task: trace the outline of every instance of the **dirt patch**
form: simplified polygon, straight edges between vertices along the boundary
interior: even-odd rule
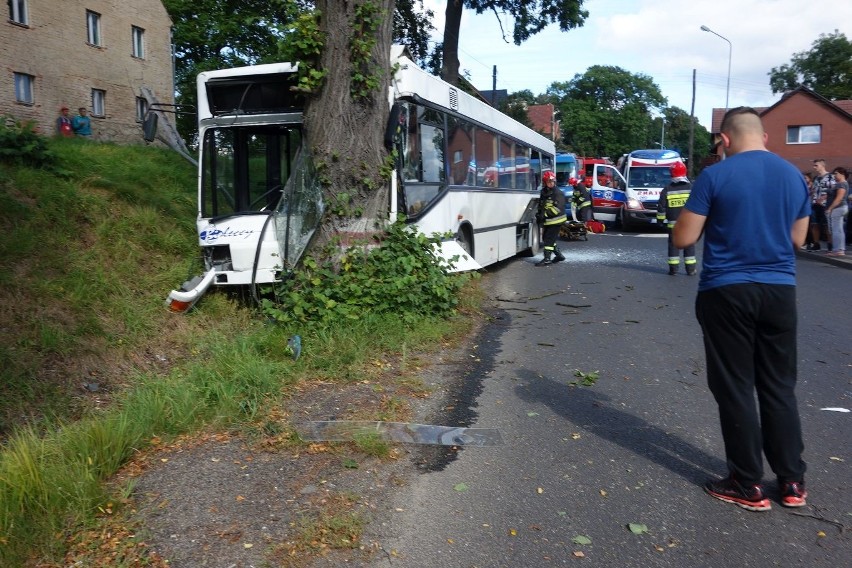
[[[406,404],[405,414],[410,421],[426,423],[438,421],[449,394],[455,391],[476,345],[474,332],[464,344],[430,356],[431,365],[417,373],[417,389],[401,380],[392,371],[367,382],[345,385],[322,383],[303,385],[267,425],[273,428],[253,440],[218,434],[183,441],[139,459],[124,472],[122,483],[132,476],[136,482],[132,498],[140,533],[153,556],[168,560],[168,565],[177,568],[242,568],[268,566],[310,567],[365,564],[377,554],[385,554],[380,542],[364,542],[360,535],[370,533],[366,526],[387,515],[393,489],[407,484],[419,466],[442,450],[433,446],[392,445],[389,457],[377,458],[359,451],[354,443],[292,444],[289,424],[310,420],[375,419],[388,411],[388,405]]]

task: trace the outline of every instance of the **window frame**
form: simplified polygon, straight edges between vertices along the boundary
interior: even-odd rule
[[[29,26],[28,4],[27,0],[9,0],[9,21],[15,24],[25,26]]]
[[[93,88],[91,91],[91,115],[94,117],[103,118],[107,115],[105,109],[106,103],[106,90],[98,89]]]
[[[101,14],[91,10],[86,10],[86,11],[87,44],[97,47],[103,47],[101,28]]]
[[[786,128],[786,132],[785,143],[789,145],[808,144],[820,144],[822,141],[822,124],[804,124],[802,125],[788,125]],[[803,140],[803,129],[817,129],[817,140]],[[796,140],[791,140],[791,133],[795,130],[796,134]]]
[[[34,93],[35,87],[35,77],[29,74],[20,72],[13,72],[14,87],[15,93],[15,98],[17,103],[27,105],[34,105],[35,103]]]
[[[140,59],[145,59],[145,44],[144,40],[145,30],[139,26],[131,25],[131,36],[132,48],[131,53],[132,57]]]

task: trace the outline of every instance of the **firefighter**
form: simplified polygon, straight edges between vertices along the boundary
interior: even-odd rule
[[[592,200],[590,191],[582,182],[573,177],[569,179],[569,183],[573,189],[571,201],[574,206],[575,216],[576,220],[584,223],[593,219],[592,210]]]
[[[556,177],[553,171],[545,171],[542,175],[542,187],[537,218],[544,226],[542,239],[544,246],[544,258],[535,265],[542,266],[566,260],[564,256],[556,245],[556,241],[559,235],[561,227],[567,220],[567,216],[565,212],[565,197],[561,190],[556,187]]]
[[[691,189],[691,184],[687,177],[687,170],[685,165],[681,160],[670,165],[671,181],[661,192],[658,204],[657,217],[658,224],[665,224],[668,232],[668,261],[669,275],[675,275],[679,272],[680,260],[680,250],[674,246],[672,239],[672,232],[678,217],[689,196]],[[696,271],[695,244],[683,249],[684,262],[687,275],[694,275]]]

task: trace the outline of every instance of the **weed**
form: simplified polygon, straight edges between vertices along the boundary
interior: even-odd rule
[[[592,386],[596,383],[599,378],[599,371],[595,371],[588,373],[575,369],[574,376],[579,378],[579,381],[574,381],[568,384],[574,385],[587,386]]]
[[[390,444],[380,436],[380,434],[374,431],[364,431],[362,432],[356,432],[353,436],[353,440],[358,450],[367,455],[379,458],[386,458],[390,453]]]

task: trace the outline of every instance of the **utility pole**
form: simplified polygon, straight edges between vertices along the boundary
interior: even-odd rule
[[[491,106],[493,107],[495,106],[496,90],[497,68],[495,64],[493,68],[492,92],[491,93]]]
[[[690,115],[689,136],[688,170],[689,174],[689,177],[693,177],[695,170],[693,164],[694,134],[694,112],[696,93],[696,69],[693,69],[692,80],[692,98]]]

